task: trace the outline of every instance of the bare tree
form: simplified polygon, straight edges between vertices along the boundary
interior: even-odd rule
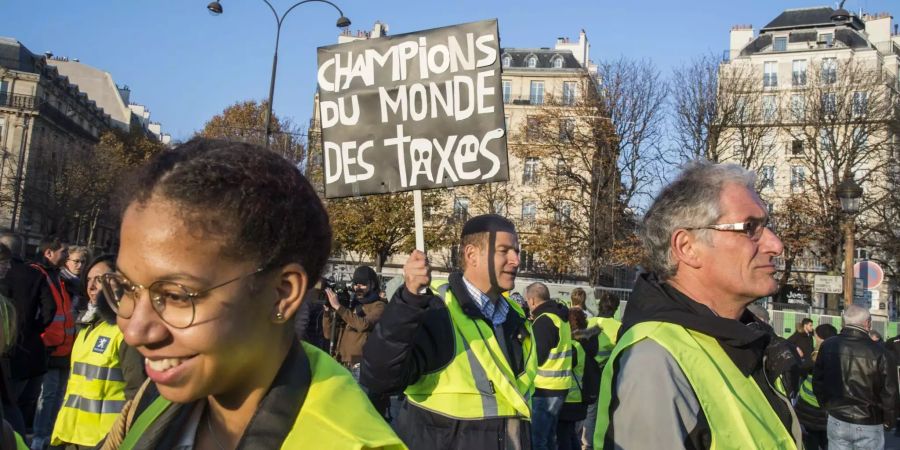
[[[677,160],[683,161],[702,158],[714,162],[733,162],[757,172],[765,165],[772,164],[776,149],[775,143],[778,126],[778,105],[774,97],[770,98],[762,94],[764,86],[762,75],[749,64],[739,63],[722,63],[715,55],[705,55],[696,58],[690,62],[673,70],[672,87],[672,138],[676,144],[674,151]]]
[[[543,211],[549,212],[540,222],[541,232],[534,236],[533,247],[543,250],[542,260],[554,261],[550,271],[560,273],[573,267],[587,265],[590,281],[597,284],[610,283],[606,268],[636,262],[619,258],[634,252],[613,252],[624,242],[631,243],[634,229],[633,200],[647,192],[649,186],[654,182],[652,166],[659,161],[655,158],[662,136],[663,107],[668,89],[657,68],[651,62],[620,59],[600,63],[597,79],[584,75],[577,101],[564,103],[552,98],[534,111],[511,144],[511,151],[521,159],[537,158],[546,177],[535,184],[536,196]],[[568,260],[559,259],[560,254],[568,256]]]

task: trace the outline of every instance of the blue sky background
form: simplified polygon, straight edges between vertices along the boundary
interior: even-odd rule
[[[18,39],[36,54],[48,51],[109,71],[118,84],[130,85],[132,101],[146,105],[151,110],[151,119],[162,123],[163,129],[177,139],[187,139],[215,114],[239,100],[267,98],[276,23],[268,7],[260,0],[222,0],[225,13],[214,17],[206,11],[207,0],[0,0],[1,35]],[[613,2],[602,0],[537,1],[461,0],[438,2],[427,0],[335,0],[353,22],[351,30],[370,29],[377,19],[389,25],[392,34],[498,17],[502,47],[553,47],[558,36],[576,39],[581,28],[585,29],[592,46],[592,59],[597,60],[625,55],[651,59],[665,72],[699,54],[713,52],[719,54],[727,48],[730,27],[734,24],[752,24],[757,31],[786,8],[836,5],[812,0],[702,0],[692,1],[638,0]],[[316,47],[335,43],[339,32],[335,25],[337,14],[329,5],[313,3],[296,8],[283,25],[275,99],[275,113],[305,125],[310,117],[315,83]],[[900,4],[895,0],[848,0],[845,7],[853,11],[900,13]],[[293,0],[270,0],[280,13],[293,4]]]

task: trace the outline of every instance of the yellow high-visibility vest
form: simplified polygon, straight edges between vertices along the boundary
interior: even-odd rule
[[[557,345],[551,349],[547,358],[537,369],[535,388],[558,390],[568,390],[572,384],[572,341],[570,324],[566,321],[562,320],[557,314],[545,313],[535,318],[535,322],[542,317],[548,317],[557,328],[559,336]]]
[[[302,349],[309,360],[312,379],[307,395],[292,428],[279,448],[286,450],[301,449],[404,450],[408,449],[375,409],[348,371],[327,354],[310,344],[302,342]],[[137,417],[118,450],[132,450],[149,427],[172,403],[160,395]]]
[[[84,446],[95,446],[109,431],[125,403],[125,381],[119,359],[119,350],[124,337],[116,325],[101,321],[97,325],[82,329],[77,335],[72,349],[70,374],[63,403],[54,426],[51,441],[52,445],[73,444]]]
[[[582,346],[578,341],[573,339],[573,349],[575,356],[572,371],[572,384],[565,399],[565,403],[578,403],[582,402],[583,396],[583,376],[585,368],[585,352]]]
[[[597,317],[588,319],[588,326],[600,326],[601,332],[598,336],[598,351],[595,358],[601,370],[605,366],[610,355],[617,342],[617,336],[622,323],[618,320],[611,317]]]
[[[745,376],[727,355],[715,338],[674,324],[661,322],[643,322],[632,327],[620,339],[609,360],[614,361],[621,352],[643,339],[652,339],[672,355],[690,384],[709,424],[711,435],[711,449],[784,449],[795,450],[802,447],[799,436],[794,437],[785,427],[755,380],[750,376]],[[609,424],[615,364],[607,364],[602,375],[593,448],[603,449]]]
[[[530,406],[537,369],[536,357],[530,324],[525,320],[526,335],[522,336],[522,347],[525,363],[522,373],[514,374],[502,351],[491,326],[465,314],[446,282],[435,282],[432,287],[444,300],[453,323],[454,337],[454,357],[448,365],[439,371],[422,376],[416,383],[407,387],[405,393],[409,402],[424,409],[452,418],[465,420],[498,417],[517,417],[530,420]],[[517,314],[524,319],[525,313],[516,302],[511,300],[504,294],[503,301],[507,301],[510,307],[510,314]]]

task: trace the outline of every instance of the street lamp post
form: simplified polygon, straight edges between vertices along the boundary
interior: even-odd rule
[[[841,208],[845,215],[842,228],[844,233],[844,263],[845,267],[844,286],[844,298],[845,308],[852,304],[853,300],[854,279],[853,272],[854,234],[854,219],[860,208],[860,203],[863,193],[863,189],[848,175],[841,184],[837,187],[837,195],[841,204]]]
[[[273,109],[273,104],[274,92],[277,68],[278,53],[281,27],[286,16],[296,7],[306,3],[316,2],[329,4],[336,9],[340,16],[337,20],[336,27],[343,28],[350,26],[351,22],[343,13],[339,7],[330,1],[326,0],[306,0],[295,3],[280,16],[272,5],[268,0],[263,0],[271,10],[276,20],[276,37],[270,81],[267,113],[266,118],[266,131],[265,148],[269,147],[272,132],[271,121]],[[219,15],[224,11],[220,1],[216,0],[208,4],[207,8],[210,13],[214,15]]]

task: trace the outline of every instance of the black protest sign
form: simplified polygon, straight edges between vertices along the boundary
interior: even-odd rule
[[[497,20],[489,20],[382,38],[362,40],[318,48],[318,86],[326,198],[333,198],[504,181],[508,179],[507,146],[501,87]]]

